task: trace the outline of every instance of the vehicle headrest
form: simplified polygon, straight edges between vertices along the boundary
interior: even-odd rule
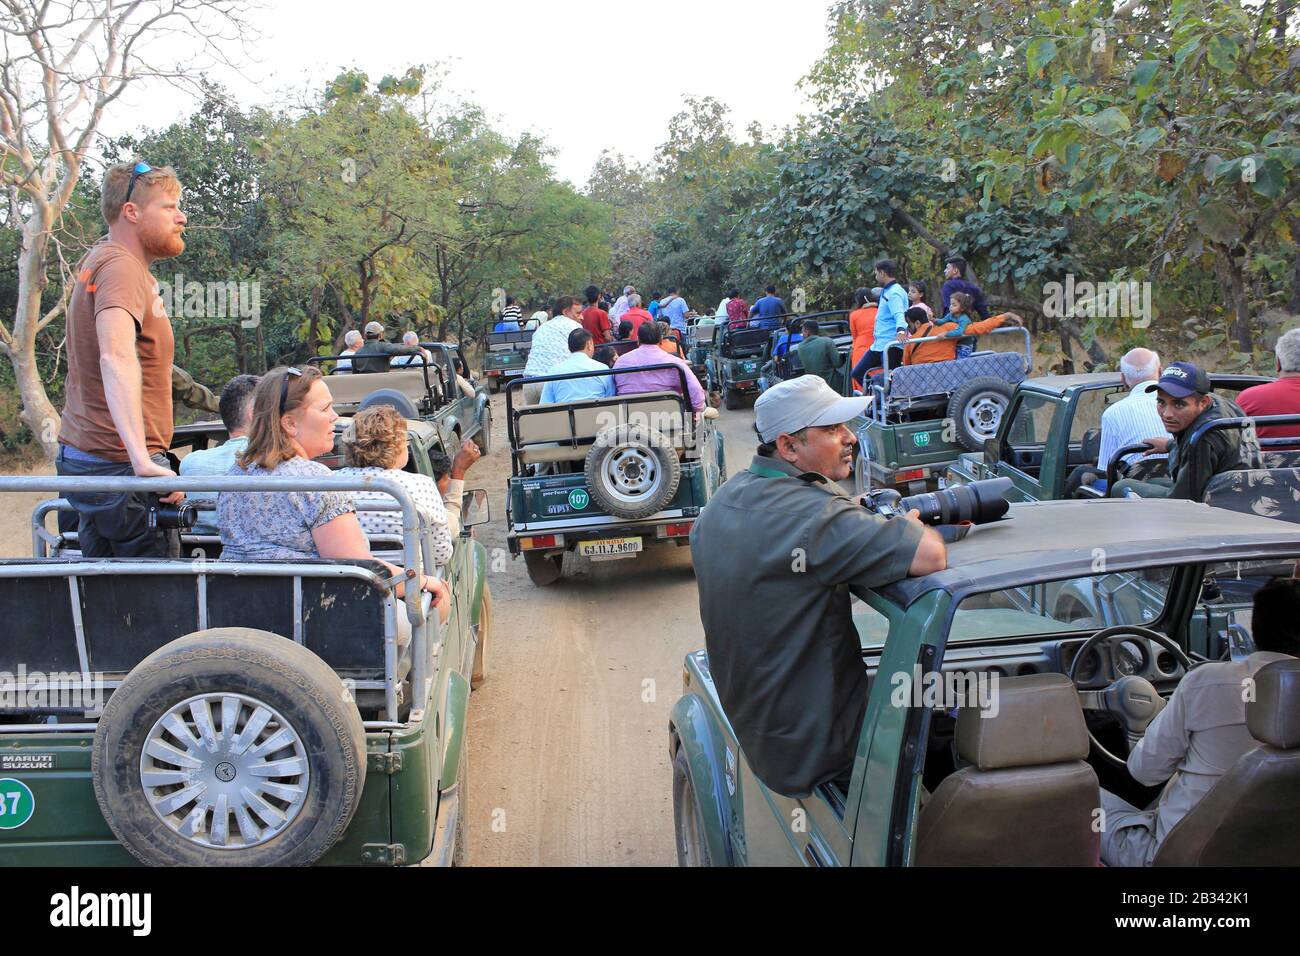
[[[358,410],[363,410],[374,406],[387,405],[394,407],[405,419],[419,419],[419,413],[414,404],[409,397],[399,390],[387,388],[381,388],[370,393],[359,404]]]
[[[1300,658],[1272,662],[1260,669],[1254,676],[1255,698],[1246,702],[1246,717],[1247,727],[1252,737],[1266,744],[1280,749],[1289,750],[1300,746]]]
[[[956,729],[956,744],[960,756],[983,770],[1042,765],[1085,759],[1089,751],[1089,740],[1075,685],[1062,674],[1052,673],[1003,678],[990,685],[991,699],[987,710],[982,710],[973,702],[959,711]]]

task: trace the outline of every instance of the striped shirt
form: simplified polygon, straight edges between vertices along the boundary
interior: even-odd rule
[[[1125,398],[1108,407],[1101,416],[1101,436],[1098,466],[1102,471],[1106,469],[1112,456],[1122,447],[1140,443],[1147,439],[1168,435],[1157,409],[1155,390],[1149,381],[1134,386]],[[1125,456],[1125,461],[1131,464],[1143,456],[1138,454]]]

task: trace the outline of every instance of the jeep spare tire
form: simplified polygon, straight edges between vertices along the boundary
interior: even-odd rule
[[[227,626],[187,635],[164,646],[137,664],[108,701],[94,736],[91,767],[94,791],[103,816],[119,841],[142,863],[154,865],[215,866],[307,865],[321,858],[344,834],[360,801],[365,782],[366,740],[360,715],[346,685],[317,655],[291,640],[263,631]]]
[[[623,424],[599,431],[585,461],[585,475],[589,492],[598,506],[611,515],[628,519],[646,518],[664,509],[676,495],[681,476],[681,468],[676,449],[659,431],[642,424]]]
[[[1004,380],[990,376],[980,376],[966,382],[953,392],[948,407],[948,417],[954,422],[956,439],[967,450],[977,452],[983,450],[985,441],[996,437],[1004,414],[1009,406],[1013,393],[1013,387]]]

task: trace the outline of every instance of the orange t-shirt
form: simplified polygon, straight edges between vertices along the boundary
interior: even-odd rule
[[[136,328],[136,349],[142,372],[142,413],[147,451],[151,455],[169,449],[174,427],[172,400],[173,331],[154,278],[147,267],[125,247],[104,236],[88,252],[76,269],[75,287],[68,305],[66,327],[68,370],[65,386],[65,402],[58,442],[109,460],[123,462],[130,460],[113,421],[104,392],[96,324],[97,316],[106,309],[121,308],[134,317]]]
[[[850,369],[855,367],[869,349],[874,339],[874,326],[878,310],[878,306],[874,303],[851,312],[849,319],[850,330],[852,335],[852,355]]]

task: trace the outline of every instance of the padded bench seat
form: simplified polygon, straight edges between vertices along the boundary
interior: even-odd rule
[[[423,368],[395,369],[386,373],[349,373],[325,375],[323,379],[336,405],[358,405],[369,395],[378,389],[394,389],[405,395],[418,407],[428,396]],[[428,383],[435,391],[439,388],[437,366],[429,366]]]
[[[699,455],[697,430],[684,419],[680,397],[674,390],[649,393],[632,394],[572,403],[524,407],[516,410],[516,441],[521,461],[526,464],[584,460],[598,433],[607,428],[623,424],[643,424],[655,428],[688,458]]]

